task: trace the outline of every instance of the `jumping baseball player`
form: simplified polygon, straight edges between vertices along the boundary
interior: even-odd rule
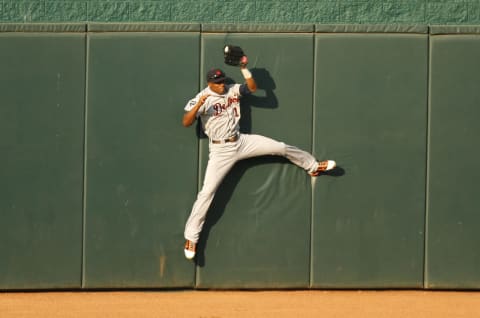
[[[225,176],[237,161],[251,157],[267,155],[276,155],[285,157],[293,163],[307,171],[313,177],[318,176],[321,172],[333,169],[337,166],[334,160],[317,161],[312,155],[293,146],[259,135],[240,133],[239,127],[240,113],[240,98],[256,91],[256,83],[251,73],[246,67],[248,62],[247,56],[242,56],[239,63],[241,72],[245,80],[245,84],[225,84],[225,73],[218,68],[209,70],[206,77],[208,85],[186,104],[182,123],[186,127],[190,126],[200,117],[203,130],[209,139],[209,158],[202,188],[198,195],[186,224],[184,235],[186,239],[184,250],[185,257],[192,260],[195,256],[197,243],[210,205],[217,189]]]

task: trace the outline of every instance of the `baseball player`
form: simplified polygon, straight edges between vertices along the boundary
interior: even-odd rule
[[[256,91],[256,83],[251,73],[246,66],[248,62],[247,56],[243,56],[240,61],[240,70],[245,80],[245,84],[225,84],[225,73],[217,68],[209,70],[206,77],[208,85],[186,104],[182,123],[186,127],[190,126],[200,117],[203,130],[209,139],[209,158],[202,188],[198,194],[190,215],[187,221],[184,234],[186,241],[184,248],[185,257],[192,260],[195,256],[196,247],[206,216],[207,212],[219,185],[225,176],[237,161],[251,157],[266,155],[276,155],[285,157],[293,163],[307,171],[312,176],[318,176],[321,172],[330,170],[336,167],[335,161],[331,160],[318,161],[310,154],[296,147],[259,135],[240,133],[239,127],[240,113],[240,98]]]

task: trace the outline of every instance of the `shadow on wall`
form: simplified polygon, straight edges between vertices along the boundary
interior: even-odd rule
[[[268,164],[270,165],[275,163],[290,164],[288,160],[282,157],[274,156],[265,156],[259,157],[251,158],[238,162],[234,167],[227,175],[221,184],[209,209],[207,216],[200,238],[197,248],[197,254],[195,260],[197,266],[204,267],[206,262],[205,253],[209,235],[211,230],[221,218],[225,211],[226,207],[232,196],[238,184],[247,170],[253,167]],[[339,177],[345,175],[345,170],[338,166],[334,169],[325,173],[321,174],[325,176]]]

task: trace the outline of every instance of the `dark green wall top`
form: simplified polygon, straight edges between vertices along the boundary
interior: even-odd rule
[[[287,0],[255,0],[233,1],[199,0],[113,0],[109,1],[93,0],[33,0],[27,1],[5,0],[0,2],[0,22],[150,22],[248,23],[364,23],[413,24],[480,24],[480,2],[476,0],[453,1],[449,0]]]

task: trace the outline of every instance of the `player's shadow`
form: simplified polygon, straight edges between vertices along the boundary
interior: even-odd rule
[[[276,85],[274,80],[266,68],[251,68],[252,76],[254,77],[257,84],[257,90],[254,94],[245,96],[241,101],[241,110],[240,131],[243,133],[252,133],[252,107],[261,108],[268,108],[273,109],[279,107],[278,100],[274,92]]]
[[[197,253],[195,259],[196,266],[204,267],[206,262],[205,252],[208,244],[211,231],[224,214],[237,186],[248,169],[262,165],[283,164],[292,164],[286,158],[275,156],[263,156],[246,159],[237,162],[221,183],[209,209],[207,215],[200,237],[197,247]],[[339,177],[345,175],[345,170],[338,166],[335,169],[321,174],[335,177]],[[240,240],[243,238],[237,238]]]
[[[322,175],[326,175],[336,177],[340,177],[345,175],[346,173],[345,169],[338,165],[335,168],[329,171],[323,172]]]
[[[266,164],[270,165],[276,163],[289,164],[288,160],[282,157],[274,156],[263,156],[246,159],[237,162],[221,183],[216,193],[208,212],[200,237],[197,248],[197,252],[195,260],[196,264],[201,267],[205,267],[205,252],[209,239],[210,233],[212,229],[222,217],[239,183],[246,171],[252,167]],[[241,240],[243,238],[237,238]]]

